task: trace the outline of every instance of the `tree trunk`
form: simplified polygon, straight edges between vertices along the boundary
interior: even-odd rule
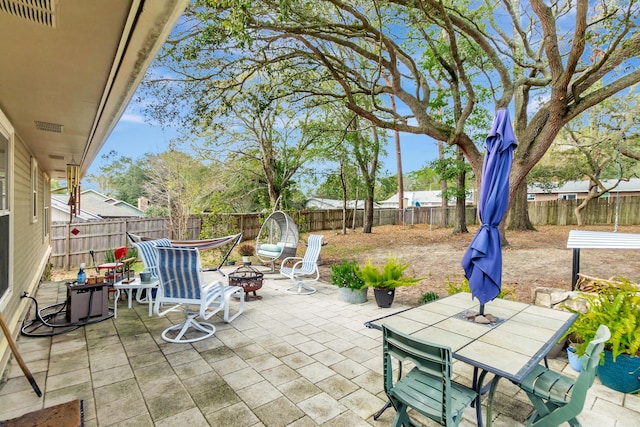
[[[441,227],[445,228],[448,224],[447,225],[448,214],[447,216],[448,200],[444,196],[447,192],[447,184],[446,180],[441,180],[441,206],[443,214],[441,216]],[[438,141],[438,147],[439,159],[442,161],[445,155],[444,151],[444,147],[445,141]]]
[[[343,161],[341,158],[340,165],[340,176],[342,195],[343,199],[342,218],[342,234],[345,235],[347,234],[347,188],[346,181],[344,173]],[[356,203],[357,205],[357,200]]]
[[[507,228],[509,230],[521,231],[536,230],[529,219],[528,212],[527,189],[527,183],[525,178],[519,185],[515,192],[512,205],[508,211],[509,217],[509,224]]]
[[[373,217],[373,197],[370,198],[368,194],[364,202],[364,206],[363,229],[363,233],[371,233],[372,229]]]
[[[456,222],[453,233],[455,234],[468,233],[468,230],[466,224],[466,204],[465,189],[466,173],[463,169],[457,176],[457,183],[458,193],[456,199]],[[458,146],[456,155],[459,162],[464,162],[464,154]]]
[[[398,204],[399,208],[398,213],[399,219],[399,223],[403,225],[404,217],[403,219],[404,199],[404,193],[403,176],[402,161],[401,152],[400,135],[399,131],[395,130],[394,133],[395,146],[396,150],[397,172],[398,200]],[[395,97],[390,93],[390,99],[392,110],[396,114],[396,108]],[[390,84],[389,79],[386,79],[387,83]]]

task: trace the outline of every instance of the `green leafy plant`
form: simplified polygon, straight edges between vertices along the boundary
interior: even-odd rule
[[[52,274],[54,266],[50,261],[45,267],[40,280],[42,282],[47,282],[52,280]]]
[[[439,295],[433,291],[429,291],[429,292],[424,293],[419,300],[420,304],[423,304],[434,301],[439,299]]]
[[[630,356],[640,356],[640,294],[638,288],[622,277],[618,286],[610,286],[596,294],[586,294],[582,297],[586,299],[589,308],[586,313],[581,313],[567,307],[566,309],[579,315],[577,319],[563,337],[574,336],[580,342],[575,344],[576,352],[579,356],[584,354],[588,344],[595,336],[597,330],[600,325],[605,325],[611,330],[611,337],[604,347],[611,352],[614,362],[619,354],[626,354]]]
[[[448,295],[450,295],[461,292],[466,292],[471,293],[471,290],[469,286],[468,279],[463,278],[460,283],[452,280],[447,280],[445,283],[445,287],[447,291]],[[502,298],[506,299],[515,300],[515,287],[509,287],[503,286],[498,294],[497,298]]]
[[[110,248],[105,251],[105,263],[112,263],[116,261],[115,254],[115,252],[113,248]]]
[[[367,263],[361,267],[358,276],[365,282],[367,287],[371,287],[379,289],[395,289],[402,286],[412,286],[424,279],[422,278],[417,278],[403,277],[403,273],[409,266],[409,264],[403,264],[395,257],[388,255],[385,265],[374,265],[369,258]]]
[[[358,276],[359,267],[356,261],[343,260],[341,263],[332,264],[330,279],[331,283],[336,286],[357,290],[363,289],[367,287],[363,279]]]
[[[255,254],[255,249],[253,245],[247,243],[243,243],[238,247],[238,251],[241,256],[251,256]]]

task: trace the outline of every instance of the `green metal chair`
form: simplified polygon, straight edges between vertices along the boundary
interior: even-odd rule
[[[382,324],[383,339],[384,390],[396,411],[396,415],[393,426],[397,427],[402,426],[407,427],[414,426],[407,413],[407,409],[411,408],[442,425],[449,426],[456,426],[460,423],[463,410],[478,396],[475,391],[451,380],[452,370],[452,360],[450,348],[440,346],[410,337],[387,326]],[[393,372],[392,357],[399,361],[399,370],[396,383],[393,382]],[[406,376],[402,377],[402,365],[407,362],[411,362],[415,366]]]
[[[524,380],[519,386],[525,391],[533,404],[535,410],[528,420],[528,426],[543,427],[557,426],[565,422],[574,427],[581,425],[576,417],[580,414],[584,406],[587,392],[595,380],[596,370],[604,344],[611,336],[610,330],[605,325],[601,325],[598,329],[595,337],[588,345],[585,353],[582,357],[582,369],[577,379],[564,376],[539,365]]]

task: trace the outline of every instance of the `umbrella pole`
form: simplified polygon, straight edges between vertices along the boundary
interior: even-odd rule
[[[19,353],[10,331],[7,326],[3,316],[0,312],[0,325],[8,342],[10,348],[18,364],[27,378],[33,389],[39,398],[43,395],[35,380]]]
[[[480,304],[479,315],[484,315],[484,308],[485,308],[484,304]]]

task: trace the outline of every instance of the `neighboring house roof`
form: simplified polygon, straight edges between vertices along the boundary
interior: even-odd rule
[[[61,221],[69,221],[70,217],[70,207],[68,203],[68,196],[65,195],[63,200],[63,197],[58,195],[52,195],[51,201],[52,217],[52,222]],[[85,221],[94,220],[98,220],[102,217],[93,214],[83,209],[81,209],[79,213],[74,217],[74,221],[77,220]]]
[[[140,217],[145,216],[143,212],[130,204],[110,197],[91,189],[81,191],[81,212],[99,218],[128,217]],[[68,213],[68,195],[52,194],[52,207],[56,209],[59,204],[53,205],[54,198],[59,203],[64,203],[67,207],[66,213]]]
[[[535,184],[535,183],[528,186],[528,193],[541,194],[553,194],[576,193],[587,193],[589,188],[589,183],[588,179],[583,181],[568,181],[559,186],[557,184],[551,183],[548,185]],[[613,191],[626,192],[635,192],[640,191],[640,178],[633,178],[628,181],[621,181]],[[613,186],[617,180],[604,180],[602,181],[606,188]]]
[[[308,199],[305,203],[305,208],[324,209],[343,209],[343,202],[342,200],[313,197]],[[364,200],[358,200],[357,203],[353,200],[349,200],[347,203],[347,209],[353,209],[355,204],[356,209],[364,209]],[[376,203],[374,203],[374,208],[381,207]]]

